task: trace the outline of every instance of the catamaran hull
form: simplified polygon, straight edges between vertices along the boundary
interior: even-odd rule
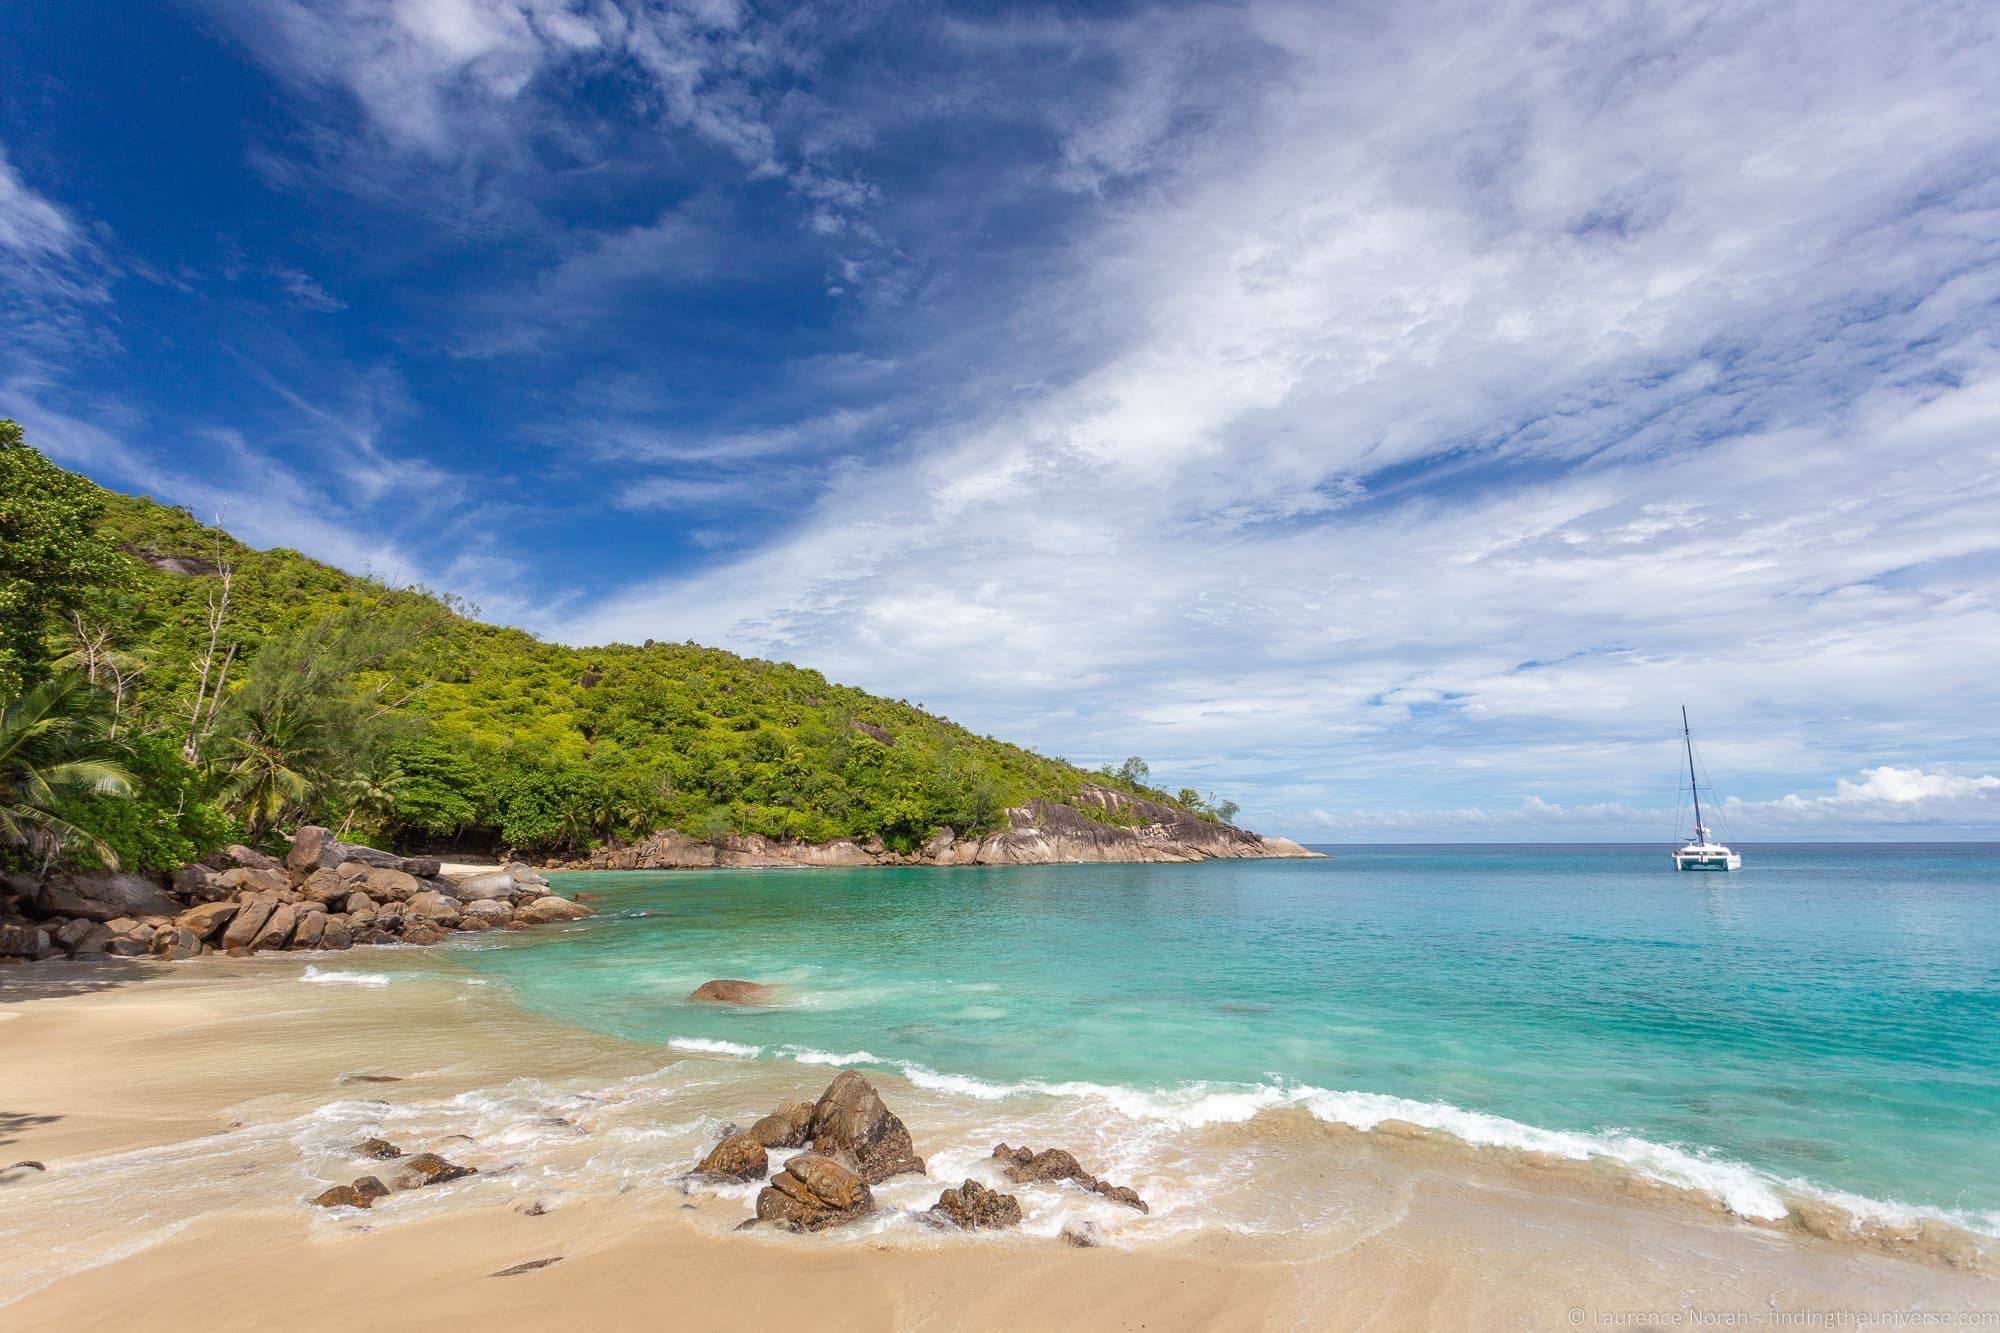
[[[1685,871],[1727,872],[1741,869],[1741,856],[1731,854],[1726,857],[1684,857],[1676,855],[1674,859],[1678,870]]]

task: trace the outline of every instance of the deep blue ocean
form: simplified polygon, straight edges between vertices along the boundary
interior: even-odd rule
[[[2000,845],[1744,845],[1745,870],[1731,875],[1675,874],[1664,846],[1452,846],[1327,848],[1328,860],[1213,862],[1198,865],[561,874],[558,887],[587,895],[601,915],[568,929],[483,937],[454,961],[506,985],[524,1004],[576,1024],[676,1048],[876,1067],[976,1099],[1091,1097],[1193,1126],[1286,1105],[1365,1128],[1385,1118],[1418,1120],[1475,1141],[1621,1159],[1656,1177],[1714,1190],[1747,1215],[1769,1215],[1796,1189],[1942,1212],[1981,1230],[2000,1232]],[[690,1003],[687,992],[715,976],[779,984],[786,1003],[752,1010]]]

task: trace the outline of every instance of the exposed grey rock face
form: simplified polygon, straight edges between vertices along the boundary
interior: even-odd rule
[[[105,922],[122,917],[173,916],[184,906],[166,894],[158,884],[139,875],[116,873],[76,875],[60,874],[43,884],[35,904],[41,915],[77,918]]]

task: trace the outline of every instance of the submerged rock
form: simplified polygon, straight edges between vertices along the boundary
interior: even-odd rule
[[[390,1191],[376,1176],[362,1176],[349,1185],[338,1185],[330,1187],[311,1201],[314,1205],[322,1207],[351,1207],[365,1209],[370,1208],[375,1199],[388,1195]]]
[[[1103,1181],[1083,1169],[1073,1155],[1057,1147],[1037,1152],[1024,1146],[1016,1148],[1002,1142],[993,1149],[993,1157],[1008,1164],[1004,1169],[1008,1179],[1019,1183],[1075,1181],[1091,1192],[1133,1208],[1142,1213],[1150,1213],[1149,1207],[1133,1189]]]
[[[963,1230],[992,1229],[1018,1226],[1023,1218],[1017,1198],[994,1191],[968,1178],[958,1187],[944,1190],[929,1213]]]
[[[815,1105],[810,1131],[814,1153],[850,1162],[866,1182],[872,1185],[904,1172],[924,1173],[924,1160],[915,1154],[911,1137],[904,1123],[889,1110],[870,1083],[855,1071],[842,1071]]]
[[[748,1180],[761,1178],[768,1170],[768,1158],[765,1145],[747,1132],[727,1135],[696,1167],[696,1174],[724,1180]]]
[[[595,914],[588,906],[552,894],[536,898],[516,909],[515,918],[517,922],[534,925],[548,924],[563,921],[578,920]]]
[[[355,1151],[359,1155],[379,1160],[388,1160],[402,1157],[402,1150],[385,1139],[374,1137],[365,1140],[356,1147]]]
[[[792,1231],[815,1231],[863,1216],[873,1211],[875,1202],[867,1184],[859,1175],[827,1157],[806,1153],[788,1160],[782,1172],[756,1196],[756,1219]]]
[[[1094,1220],[1087,1218],[1071,1218],[1065,1222],[1060,1234],[1066,1244],[1080,1248],[1095,1248],[1105,1245],[1105,1235]]]
[[[759,1005],[768,1003],[773,994],[772,988],[757,982],[731,979],[720,979],[706,982],[695,989],[688,997],[693,1000],[750,1005]]]

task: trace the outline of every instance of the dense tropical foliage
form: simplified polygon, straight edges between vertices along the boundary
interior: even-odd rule
[[[284,550],[254,551],[184,510],[105,491],[44,461],[13,432],[1,436],[0,521],[39,535],[0,575],[36,591],[0,603],[0,664],[28,683],[59,659],[105,701],[103,736],[134,775],[136,797],[121,806],[110,791],[51,793],[51,816],[92,832],[70,845],[147,868],[169,867],[229,833],[254,839],[310,819],[383,844],[564,852],[673,827],[703,838],[741,832],[814,840],[850,835],[908,849],[945,824],[963,832],[998,828],[1009,804],[1071,796],[1084,782],[1105,782],[1215,818],[1234,808],[1151,789],[1143,760],[1092,773],[967,731],[918,707],[831,683],[815,671],[683,643],[571,648],[477,621],[470,608],[419,589],[395,589]],[[11,491],[23,483],[39,490],[33,501]]]

